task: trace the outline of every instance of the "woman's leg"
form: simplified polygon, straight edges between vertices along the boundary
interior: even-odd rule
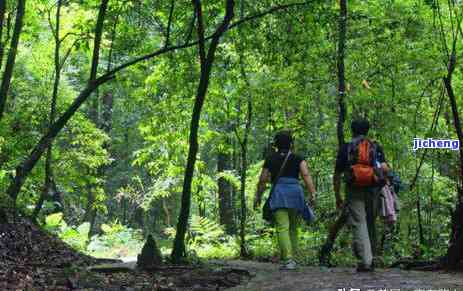
[[[284,261],[292,259],[293,255],[290,236],[289,234],[290,226],[290,222],[289,218],[288,209],[279,209],[274,212],[275,224],[278,239],[278,243],[280,251],[281,260]]]
[[[295,209],[290,209],[288,210],[289,214],[289,233],[291,242],[292,250],[293,255],[296,255],[298,251],[298,241],[299,229],[300,217]]]

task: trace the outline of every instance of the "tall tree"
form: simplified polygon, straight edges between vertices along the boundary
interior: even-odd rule
[[[81,106],[97,88],[115,78],[116,74],[131,66],[139,63],[174,51],[191,47],[198,44],[200,40],[190,41],[190,37],[187,37],[187,40],[183,43],[162,48],[141,56],[135,58],[119,65],[94,80],[90,80],[77,96],[68,108],[63,113],[49,128],[33,148],[28,156],[16,167],[14,176],[8,187],[6,192],[12,199],[15,205],[18,195],[26,179],[50,144],[64,127]],[[236,27],[245,23],[270,14],[293,7],[307,5],[308,2],[298,2],[285,5],[278,5],[261,12],[250,15],[239,21],[227,26],[226,30]],[[204,40],[212,40],[216,38],[217,32],[205,38]],[[91,59],[95,58],[94,54]]]
[[[337,63],[338,89],[338,107],[339,109],[337,125],[338,149],[345,143],[344,134],[344,126],[346,115],[346,108],[345,97],[346,93],[345,74],[345,53],[346,39],[347,17],[347,0],[340,0],[340,12],[338,24],[338,34]]]
[[[218,179],[219,212],[220,224],[225,225],[225,230],[227,234],[234,234],[235,232],[234,213],[232,197],[233,186],[225,177],[221,176]],[[231,155],[229,149],[227,148],[231,146],[231,141],[228,135],[228,126],[227,126],[225,135],[224,139],[225,149],[218,152],[217,157],[217,171],[219,173],[231,170]]]
[[[104,22],[108,8],[108,4],[109,0],[102,0],[100,6],[95,29],[95,34],[93,50],[93,56],[92,60],[90,73],[89,82],[93,82],[97,79],[97,75],[99,63],[99,58],[103,32],[104,26]],[[88,197],[87,202],[87,210],[84,219],[90,223],[90,229],[88,233],[89,239],[95,232],[95,226],[97,211],[94,204],[95,200],[95,188],[93,183],[88,182],[87,193]],[[98,110],[99,104],[98,91],[94,97],[95,102],[93,102],[91,110],[91,117],[94,122],[98,127],[99,121]]]
[[[244,81],[246,86],[246,105],[247,110],[246,112],[244,133],[241,138],[237,131],[237,126],[235,129],[236,137],[241,149],[240,182],[240,241],[240,257],[248,257],[249,255],[247,248],[245,239],[247,214],[246,193],[246,182],[248,163],[248,143],[252,122],[253,111],[252,96],[250,92],[250,87],[249,79],[246,72],[245,65],[244,50],[242,46],[238,45],[239,51],[239,62],[240,74]],[[240,19],[243,19],[244,15],[244,3],[242,0],[240,7]],[[239,34],[243,35],[241,29]]]
[[[237,138],[241,148],[241,152],[240,179],[240,206],[241,210],[240,217],[240,257],[248,257],[249,253],[246,246],[245,236],[246,230],[246,218],[247,214],[246,193],[246,182],[248,163],[248,143],[252,120],[252,112],[253,108],[252,103],[252,99],[250,93],[247,93],[247,109],[245,125],[244,133],[241,139],[237,133]],[[249,86],[243,63],[241,69],[242,75],[245,79],[248,86]]]
[[[227,30],[234,15],[234,0],[226,0],[226,9],[223,21],[215,31],[208,49],[206,53],[206,42],[204,32],[204,21],[202,11],[202,4],[200,0],[193,0],[193,3],[197,21],[198,46],[200,65],[200,78],[197,90],[190,126],[189,149],[183,184],[181,209],[177,225],[177,229],[172,254],[172,261],[179,263],[186,257],[185,248],[185,236],[190,212],[191,202],[191,186],[198,149],[198,129],[201,112],[208,89],[211,72],[216,50],[222,35]]]
[[[15,204],[17,196],[25,178],[35,165],[44,151],[50,148],[53,139],[77,110],[85,99],[102,83],[111,78],[109,76],[104,79],[97,80],[96,78],[100,49],[101,39],[103,28],[104,17],[106,12],[109,0],[102,0],[99,9],[98,17],[95,29],[94,47],[93,51],[89,81],[87,86],[66,112],[56,121],[51,121],[47,134],[45,134],[30,155],[16,170],[16,175],[9,187],[7,192],[12,199]],[[58,91],[59,81],[55,79],[54,90],[54,102],[52,99],[52,107],[56,107],[56,100]],[[61,64],[59,60],[59,51],[55,50],[55,59],[58,53],[58,64],[55,64],[57,70],[61,70]],[[55,116],[56,108],[53,108],[53,114]],[[55,74],[55,78],[59,78],[59,74]],[[58,31],[58,29],[55,33],[55,38]],[[60,42],[59,37],[57,42]]]
[[[338,91],[338,110],[337,131],[338,149],[339,151],[345,142],[344,133],[344,125],[346,117],[346,108],[345,97],[346,93],[345,74],[345,49],[346,41],[347,19],[347,0],[339,0],[340,8],[338,20],[338,38],[337,55],[336,59],[337,63]],[[326,242],[322,247],[319,254],[319,259],[321,264],[329,264],[329,256],[337,236],[340,231],[347,221],[346,211],[342,211],[332,226],[330,227]],[[334,181],[336,187],[340,188],[339,180]]]
[[[0,68],[2,67],[3,61],[4,48],[3,33],[4,22],[5,18],[6,8],[6,1],[0,1]]]
[[[457,184],[457,197],[454,210],[451,219],[451,230],[450,239],[446,256],[445,267],[449,269],[455,269],[458,267],[458,263],[463,259],[463,147],[460,146],[459,151],[459,180]],[[457,52],[456,48],[458,36],[461,32],[461,16],[459,17],[453,16],[457,19],[454,24],[452,16],[455,12],[449,7],[451,15],[452,27],[457,31],[452,31],[452,36],[453,36],[450,55],[448,55],[447,72],[446,76],[443,78],[443,82],[446,89],[452,111],[453,123],[460,145],[463,145],[463,131],[461,125],[461,121],[455,94],[452,82],[452,78],[457,64]]]
[[[55,43],[54,54],[54,79],[52,96],[50,109],[49,122],[49,127],[55,121],[56,115],[56,106],[58,94],[59,85],[61,76],[61,69],[62,67],[60,53],[60,48],[62,40],[60,38],[60,15],[62,4],[62,0],[58,0],[57,4],[55,19],[55,26],[54,30],[51,22],[50,26],[53,33]],[[43,190],[32,215],[32,219],[35,220],[42,207],[44,201],[50,193],[53,178],[52,163],[52,148],[53,144],[51,143],[47,150],[46,156],[45,167],[45,178]]]
[[[6,105],[7,97],[9,90],[15,62],[20,37],[23,25],[23,20],[25,12],[25,8],[26,0],[18,0],[17,10],[14,30],[13,35],[10,46],[6,64],[4,72],[2,77],[2,81],[0,87],[0,122],[2,118],[5,110]]]

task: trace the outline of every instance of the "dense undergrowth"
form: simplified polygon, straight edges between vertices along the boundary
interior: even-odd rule
[[[89,222],[74,226],[67,225],[61,212],[46,216],[43,228],[52,233],[77,250],[97,258],[135,260],[144,243],[144,235],[141,230],[131,228],[116,221],[109,224],[102,224],[100,233],[89,238]],[[212,220],[194,215],[191,220],[187,239],[188,257],[191,262],[199,262],[211,259],[234,259],[239,258],[239,241],[235,236],[227,235],[222,226]],[[273,228],[263,224],[260,220],[254,218],[249,224],[252,228],[246,236],[247,246],[252,259],[261,261],[278,262],[277,244]],[[318,253],[323,242],[327,231],[325,224],[317,222],[311,225],[303,225],[299,232],[299,249],[296,255],[298,261],[304,265],[318,265]],[[412,255],[419,256],[416,245],[411,245],[393,234],[387,235],[382,243],[382,234],[385,226],[378,220],[377,229],[379,235],[377,248],[379,247],[378,264],[385,267],[400,259]],[[356,263],[351,250],[351,237],[348,227],[342,231],[332,252],[331,263],[340,266],[352,266]],[[165,258],[168,259],[175,234],[175,228],[167,227],[160,233],[155,235],[156,242]],[[421,258],[434,258],[445,249],[445,244],[439,248],[425,249]]]

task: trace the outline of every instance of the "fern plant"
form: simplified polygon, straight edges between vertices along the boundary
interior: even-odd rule
[[[189,242],[194,244],[211,243],[223,241],[225,238],[225,234],[223,228],[216,222],[212,220],[205,217],[201,217],[196,215],[193,215],[190,222],[190,230],[188,236]]]
[[[237,243],[233,237],[226,235],[221,225],[214,221],[208,218],[193,215],[190,221],[189,231],[186,239],[188,247],[188,253],[203,258],[230,258],[235,257],[238,253]]]

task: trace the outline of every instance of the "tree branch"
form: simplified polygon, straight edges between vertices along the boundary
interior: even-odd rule
[[[172,0],[171,3],[170,9],[168,22],[167,26],[166,35],[165,47],[168,47],[170,43],[170,38],[171,28],[173,16],[173,14],[175,6],[175,0]]]
[[[204,23],[202,13],[202,5],[200,0],[193,0],[193,3],[196,16],[197,20],[198,45],[199,49],[199,54],[201,66],[202,70],[206,61],[205,45],[204,32]]]
[[[26,0],[19,0],[17,6],[17,10],[15,22],[13,35],[11,41],[10,47],[0,87],[0,121],[2,118],[5,110],[7,98],[12,78],[19,41],[23,26],[23,20],[25,13],[26,4]]]
[[[148,54],[136,58],[132,60],[120,65],[116,67],[112,70],[101,76],[100,78],[107,78],[130,66],[143,61],[148,60],[154,57],[170,52],[194,46],[198,44],[198,39],[192,42],[188,42],[188,37],[185,43],[179,45],[162,48],[158,50]],[[226,31],[239,26],[249,21],[257,19],[273,13],[293,7],[306,5],[314,1],[308,1],[302,2],[276,6],[268,9],[268,10],[248,16],[229,25]],[[215,33],[207,37],[205,37],[205,41],[209,40],[213,38]]]
[[[244,23],[255,19],[260,18],[269,14],[271,14],[278,11],[283,10],[294,7],[307,5],[308,4],[312,3],[314,1],[306,1],[302,2],[299,2],[276,6],[269,9],[268,10],[245,17],[231,24],[227,29],[231,29]]]
[[[91,68],[90,76],[89,80],[95,80],[97,75],[97,71],[99,60],[99,55],[102,36],[103,31],[104,21],[108,5],[109,0],[102,0],[99,11],[97,19],[97,21],[95,29],[95,33],[93,53]]]
[[[68,121],[80,107],[98,87],[114,78],[117,73],[130,66],[145,60],[173,51],[184,48],[191,47],[198,44],[198,41],[183,43],[185,44],[163,48],[149,54],[136,58],[121,65],[95,79],[90,78],[87,86],[83,89],[72,103],[60,117],[49,127],[48,131],[35,146],[28,158],[23,161],[16,169],[16,174],[13,180],[10,184],[7,190],[8,195],[15,200],[26,178],[38,161],[45,150]],[[225,18],[221,25],[214,34],[204,39],[205,41],[212,39],[213,50],[209,50],[208,55],[213,56],[214,45],[216,46],[220,37],[217,33],[224,32],[233,27],[236,27],[246,22],[269,14],[277,11],[302,4],[298,3],[274,7],[258,14],[249,16],[228,26],[228,16],[231,20],[232,14],[230,11],[233,7],[232,1],[227,1],[227,11],[229,15]],[[207,80],[203,82],[207,83]]]

